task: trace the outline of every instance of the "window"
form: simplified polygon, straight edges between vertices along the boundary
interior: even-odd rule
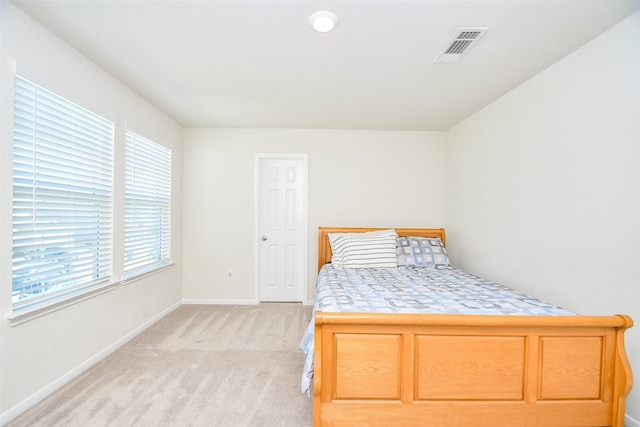
[[[125,276],[130,276],[156,268],[167,264],[170,260],[171,151],[165,147],[127,130],[126,135],[125,186],[125,225],[124,264]]]
[[[111,275],[112,243],[112,203],[114,123],[20,76],[16,76],[15,93],[13,176],[13,232],[12,301],[14,310],[45,304],[72,296],[106,282]]]

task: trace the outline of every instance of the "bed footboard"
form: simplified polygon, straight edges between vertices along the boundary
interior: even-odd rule
[[[315,312],[314,426],[457,426],[624,426],[625,400],[631,389],[632,375],[624,346],[624,330],[632,326],[632,319],[623,315],[609,317],[501,316],[335,313]]]

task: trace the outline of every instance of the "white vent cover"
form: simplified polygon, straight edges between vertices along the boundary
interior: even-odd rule
[[[441,54],[435,59],[434,63],[454,63],[459,62],[462,58],[484,35],[490,28],[462,28],[457,30],[455,36]]]

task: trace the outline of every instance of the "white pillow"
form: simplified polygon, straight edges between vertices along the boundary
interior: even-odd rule
[[[332,262],[335,266],[350,268],[398,268],[396,248],[397,234],[394,229],[388,229],[369,232],[355,233],[329,233],[328,235],[332,251]]]

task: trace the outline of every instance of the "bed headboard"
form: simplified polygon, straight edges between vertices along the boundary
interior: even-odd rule
[[[331,262],[332,254],[328,236],[329,233],[350,233],[363,232],[387,229],[388,228],[360,228],[338,227],[318,227],[318,272],[324,264]],[[395,228],[398,236],[403,237],[407,236],[428,237],[439,237],[446,246],[445,228]]]

